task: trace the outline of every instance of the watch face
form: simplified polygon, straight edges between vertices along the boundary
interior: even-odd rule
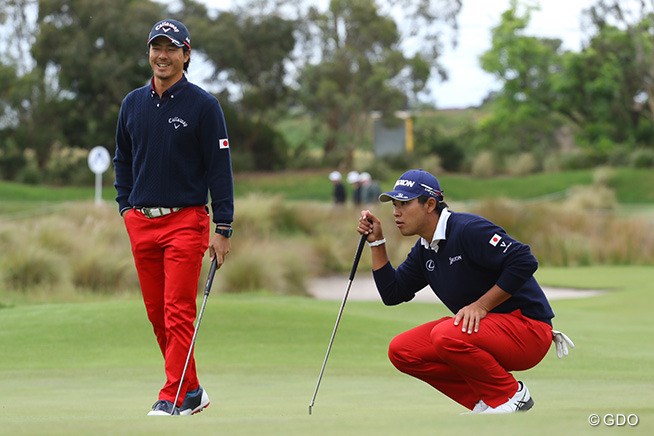
[[[227,229],[216,229],[216,233],[220,234],[225,237],[228,238],[232,237],[233,229],[231,228]]]

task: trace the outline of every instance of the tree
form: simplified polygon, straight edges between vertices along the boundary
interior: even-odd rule
[[[647,115],[647,107],[637,100],[639,95],[644,95],[645,72],[637,61],[635,40],[628,33],[613,26],[602,27],[591,39],[588,45],[578,53],[571,53],[565,57],[563,71],[559,78],[557,89],[559,97],[555,108],[580,127],[580,139],[588,146],[604,153],[609,152],[605,148],[614,143],[636,143],[646,122],[651,126],[651,121]]]
[[[39,105],[56,109],[63,139],[67,145],[88,148],[100,144],[112,149],[114,144],[115,126],[120,103],[127,92],[145,83],[150,74],[145,38],[152,24],[163,17],[162,6],[150,1],[130,0],[41,0],[39,4],[38,23],[39,31],[31,52],[36,62],[35,70],[40,79],[41,87]],[[43,111],[46,107],[35,107],[36,111]]]
[[[305,32],[306,45],[310,50],[305,52],[306,63],[302,70],[298,80],[300,87],[299,100],[310,115],[324,124],[328,131],[324,149],[325,157],[331,154],[342,155],[347,167],[351,167],[354,152],[360,145],[368,128],[370,111],[378,111],[388,117],[397,110],[409,108],[409,99],[423,90],[431,72],[431,68],[437,68],[438,44],[424,54],[405,55],[401,46],[401,35],[394,17],[405,15],[406,20],[420,20],[433,25],[435,21],[455,17],[460,7],[460,2],[433,2],[425,1],[413,2],[398,1],[386,3],[389,13],[392,9],[397,15],[382,12],[375,0],[332,0],[324,13],[313,7],[309,9]],[[451,15],[443,15],[432,12],[439,6],[445,11],[452,11]],[[428,31],[424,38],[433,41],[438,36]]]
[[[502,88],[493,99],[493,113],[482,124],[482,135],[477,141],[487,148],[492,143],[495,151],[505,154],[513,154],[526,151],[533,151],[542,156],[557,145],[554,137],[560,122],[554,110],[558,97],[555,86],[557,76],[561,70],[562,54],[561,41],[557,39],[539,38],[523,34],[536,7],[527,6],[521,14],[518,10],[518,1],[512,0],[509,9],[503,13],[499,24],[492,29],[492,47],[481,56],[480,63],[484,70],[494,75],[502,84]]]

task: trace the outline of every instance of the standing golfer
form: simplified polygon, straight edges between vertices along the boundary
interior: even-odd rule
[[[188,81],[185,76],[190,60],[191,48],[189,31],[180,21],[168,19],[155,24],[147,39],[149,61],[154,73],[150,83],[129,93],[122,103],[117,124],[115,164],[117,201],[128,232],[146,310],[165,361],[166,381],[149,415],[169,415],[174,411],[173,405],[194,331],[198,283],[204,254],[209,247],[210,258],[216,258],[219,268],[230,250],[233,215],[233,183],[229,145],[223,112],[216,98]],[[208,395],[199,384],[194,359],[190,358],[177,406],[181,415],[197,413],[209,405]],[[209,191],[216,230],[212,238],[207,205]]]
[[[432,321],[400,334],[391,341],[388,352],[391,362],[401,371],[422,380],[475,413],[508,413],[530,409],[534,403],[526,385],[513,377],[510,371],[522,371],[533,367],[544,358],[553,340],[551,319],[555,316],[546,297],[533,275],[538,265],[528,246],[512,238],[500,227],[479,216],[448,211],[438,179],[424,170],[409,170],[398,179],[392,191],[381,194],[379,198],[382,202],[392,201],[394,222],[403,236],[420,236],[408,256],[396,269],[388,261],[381,221],[367,210],[362,211],[357,231],[366,236],[372,251],[373,276],[383,302],[392,305],[410,301],[416,293],[428,285],[454,315]]]

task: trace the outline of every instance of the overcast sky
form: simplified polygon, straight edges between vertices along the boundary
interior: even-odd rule
[[[461,108],[479,105],[490,90],[499,88],[498,84],[491,75],[486,74],[479,66],[478,57],[490,47],[491,28],[499,23],[501,14],[509,7],[510,0],[463,0],[463,7],[459,17],[458,46],[453,50],[449,44],[441,60],[448,71],[449,78],[447,82],[433,82],[430,86],[434,102],[438,108]],[[540,3],[540,10],[534,12],[527,33],[535,36],[554,37],[562,39],[564,49],[579,50],[582,41],[581,26],[581,11],[595,2],[590,0],[531,0],[530,3]],[[231,0],[201,0],[211,10],[224,10],[229,7]],[[196,64],[196,68],[190,68],[189,76],[192,81],[200,82],[208,74]],[[327,0],[318,0],[319,4],[326,4]],[[174,0],[160,0],[166,3]]]

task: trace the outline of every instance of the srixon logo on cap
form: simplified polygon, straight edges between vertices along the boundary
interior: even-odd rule
[[[415,185],[415,181],[408,180],[402,179],[398,179],[394,187],[401,186],[405,186],[412,187]]]

